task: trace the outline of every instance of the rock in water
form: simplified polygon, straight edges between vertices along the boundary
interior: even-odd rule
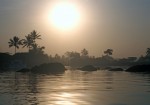
[[[26,68],[24,68],[17,71],[18,72],[30,72],[30,69]]]
[[[32,73],[41,73],[48,74],[46,73],[51,74],[64,73],[66,69],[65,69],[64,65],[63,65],[60,63],[46,63],[42,64],[38,66],[33,67],[31,70]]]
[[[87,65],[81,68],[79,68],[80,70],[85,71],[96,71],[98,69],[91,65]]]
[[[150,65],[136,65],[131,67],[126,70],[128,72],[150,72]]]
[[[121,68],[111,68],[113,69],[109,69],[109,71],[123,71],[123,69]]]

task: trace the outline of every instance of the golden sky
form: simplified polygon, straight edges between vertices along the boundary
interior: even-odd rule
[[[68,51],[76,51],[80,52],[84,48],[88,49],[90,55],[98,56],[102,55],[104,50],[111,47],[114,51],[114,57],[140,56],[145,53],[147,47],[150,47],[150,11],[150,0],[0,0],[0,52],[13,52],[14,49],[8,47],[8,43],[9,39],[15,36],[22,38],[33,30],[37,30],[42,36],[42,40],[37,42],[41,45],[46,46],[45,52],[53,55],[57,53],[61,55]],[[20,48],[18,51],[26,51],[28,50]],[[67,10],[66,19],[62,13],[65,13]],[[62,5],[62,1],[63,2],[67,3]]]

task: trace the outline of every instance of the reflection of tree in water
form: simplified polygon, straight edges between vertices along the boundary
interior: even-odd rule
[[[104,82],[106,86],[105,87],[106,90],[108,91],[113,89],[113,72],[108,72],[104,74],[105,78]]]
[[[37,89],[37,78],[36,80],[37,76],[37,75],[30,73],[29,73],[28,77],[29,75],[28,80],[28,86],[29,84],[28,89],[29,89],[31,93],[37,93],[38,92]]]
[[[27,98],[28,102],[33,104],[34,102],[35,105],[38,104],[37,93],[38,95],[37,84],[37,76],[31,73],[29,73],[28,76],[28,87],[29,91],[27,95]]]
[[[37,92],[38,94],[36,83],[37,85],[36,75],[34,75],[30,73],[23,74],[19,73],[15,73],[14,79],[14,83],[12,87],[12,98],[14,101],[15,105],[26,104],[37,104],[38,100],[37,102]]]

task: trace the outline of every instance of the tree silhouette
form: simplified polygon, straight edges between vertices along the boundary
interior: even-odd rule
[[[87,56],[88,55],[88,51],[84,48],[85,49],[81,50],[81,55],[83,56]]]
[[[43,54],[45,52],[43,50],[46,48],[44,46],[40,47],[42,46],[38,46],[38,44],[33,44],[32,46],[33,48],[29,51],[35,54]]]
[[[25,47],[29,48],[29,51],[31,49],[33,44],[34,44],[34,42],[31,36],[32,35],[27,34],[29,35],[25,36],[26,39],[23,39],[23,49]]]
[[[150,48],[147,48],[146,55],[146,56],[150,57]]]
[[[64,54],[69,58],[80,58],[80,53],[71,51],[71,52],[68,51]]]
[[[38,50],[37,49],[41,51],[42,52],[44,48],[45,47],[41,47],[37,45],[36,40],[37,39],[42,39],[40,37],[42,36],[40,35],[39,35],[34,29],[31,33],[26,36],[25,35],[25,39],[23,39],[23,47],[25,47],[29,48],[29,52],[31,49],[35,51]],[[36,49],[36,50],[35,50],[35,49]]]
[[[42,39],[40,37],[42,36],[38,34],[40,33],[38,33],[34,30],[28,35],[28,37],[29,35],[35,44],[35,40],[38,39]]]
[[[113,49],[106,49],[108,50],[104,51],[104,55],[105,53],[108,57],[108,55],[112,55],[113,51]]]
[[[13,47],[14,45],[15,49],[15,55],[16,53],[16,49],[19,49],[19,45],[22,45],[22,40],[18,39],[20,38],[16,36],[14,36],[12,40],[11,38],[8,43],[9,45],[9,47]]]

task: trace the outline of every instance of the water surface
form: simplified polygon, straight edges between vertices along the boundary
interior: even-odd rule
[[[150,75],[148,74],[141,74],[122,72],[100,71],[89,72],[77,71],[79,70],[75,71],[68,70],[63,74],[59,75],[55,75],[37,74],[38,75],[27,73],[20,73],[10,72],[0,73],[0,105],[150,105]]]

